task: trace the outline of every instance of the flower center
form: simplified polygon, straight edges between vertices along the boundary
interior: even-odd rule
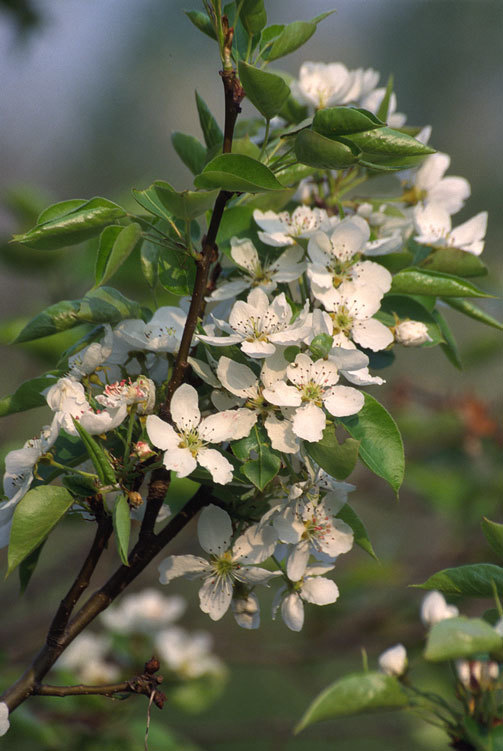
[[[182,434],[180,443],[178,444],[179,448],[188,448],[194,458],[196,457],[198,452],[205,444],[201,439],[198,433],[197,429],[194,428]]]
[[[353,317],[349,312],[346,306],[342,305],[336,312],[330,314],[333,321],[333,327],[334,325],[333,333],[335,334],[342,333],[349,334],[353,323]]]
[[[226,552],[214,558],[211,563],[214,573],[220,578],[233,577],[235,571],[240,567],[237,562],[233,561],[231,551],[226,551]]]
[[[321,407],[323,402],[322,399],[324,390],[322,386],[316,383],[311,380],[307,383],[303,384],[301,388],[302,390],[301,397],[302,395],[302,401],[310,401],[314,402]]]

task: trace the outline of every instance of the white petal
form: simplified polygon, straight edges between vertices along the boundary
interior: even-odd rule
[[[258,380],[254,372],[246,365],[234,361],[224,356],[219,359],[217,370],[217,376],[224,387],[233,394],[237,396],[252,398],[257,395],[257,386]]]
[[[310,442],[316,442],[321,440],[323,436],[323,431],[326,425],[326,419],[324,411],[319,407],[313,403],[307,403],[306,405],[297,409],[292,422],[292,428],[294,433],[299,437]]]
[[[457,213],[463,206],[466,200],[471,195],[471,190],[469,182],[464,177],[451,176],[445,178],[429,191],[428,196],[428,201],[439,204],[451,215]]]
[[[342,262],[349,260],[357,253],[363,250],[363,247],[368,240],[370,235],[370,230],[368,225],[364,220],[359,217],[350,217],[342,220],[335,228],[330,238],[332,249],[332,253]]]
[[[331,580],[321,576],[316,577],[310,577],[306,578],[302,587],[301,592],[302,598],[307,602],[321,606],[333,603],[339,598],[339,591],[337,585]]]
[[[206,580],[199,591],[200,609],[209,615],[212,620],[216,621],[223,617],[231,602],[233,589],[229,578],[221,579],[216,579],[216,577],[211,577]]]
[[[451,220],[449,215],[443,207],[437,204],[428,203],[425,207],[417,205],[414,210],[414,219],[416,230],[418,233],[415,237],[418,243],[432,244],[444,240],[447,236],[451,229]]]
[[[220,286],[215,289],[207,299],[208,300],[213,302],[234,299],[251,285],[251,280],[242,279],[226,282],[224,281]]]
[[[280,420],[274,415],[268,415],[263,423],[265,427],[273,449],[286,453],[295,454],[299,449],[299,442],[292,429],[292,423],[288,420]]]
[[[364,397],[363,393],[351,387],[341,386],[334,386],[326,393],[323,399],[324,406],[333,416],[342,417],[355,414],[361,410],[364,404]]]
[[[488,215],[486,211],[483,211],[457,227],[450,233],[449,240],[449,245],[463,249],[468,249],[470,244],[480,242],[485,236],[487,228],[487,223]]]
[[[248,594],[246,598],[238,598],[234,597],[231,602],[232,611],[236,621],[239,626],[246,629],[257,629],[260,625],[260,608],[257,596],[253,592]]]
[[[207,552],[214,555],[219,555],[225,552],[229,548],[232,535],[232,524],[229,514],[223,509],[213,504],[211,504],[202,510],[198,520],[198,536],[201,547]]]
[[[231,256],[237,265],[247,270],[251,276],[255,276],[256,271],[260,268],[260,263],[257,251],[252,241],[247,238],[240,239],[236,237],[232,237],[230,242],[231,248]]]
[[[220,388],[220,383],[209,364],[203,361],[193,357],[188,357],[187,360],[189,364],[198,377],[206,383],[216,388]]]
[[[180,441],[180,437],[171,425],[155,415],[149,415],[146,420],[146,428],[149,439],[154,446],[163,450],[173,449],[177,448]]]
[[[248,585],[253,586],[257,584],[262,584],[267,585],[270,579],[281,575],[281,572],[277,571],[269,571],[265,569],[253,566],[245,566],[236,573],[236,578]]]
[[[422,192],[424,190],[429,192],[434,186],[438,184],[449,167],[450,163],[450,157],[444,153],[438,152],[427,157],[417,171],[415,183],[415,187]]]
[[[257,314],[262,315],[266,312],[269,307],[269,300],[266,293],[260,288],[256,288],[250,292],[247,298],[247,302],[248,306],[252,308],[255,317]]]
[[[199,424],[201,417],[198,405],[198,394],[195,388],[188,384],[182,384],[174,393],[171,401],[170,408],[172,418],[175,423],[181,430],[186,431],[196,428]]]
[[[163,456],[163,461],[165,468],[176,472],[179,479],[185,477],[195,470],[197,466],[197,462],[188,448],[176,448],[172,449],[168,449]]]
[[[224,410],[226,411],[216,413],[202,419],[198,431],[200,438],[204,441],[212,443],[221,443],[232,439],[240,416],[239,412],[235,410]]]
[[[393,335],[389,328],[376,319],[371,318],[364,321],[358,321],[353,324],[352,331],[352,336],[355,342],[366,348],[376,351],[384,349],[393,342]]]
[[[98,435],[114,429],[120,425],[127,418],[127,404],[122,404],[121,406],[95,413],[91,410],[85,412],[80,416],[79,421],[81,425],[86,431],[92,435]]]
[[[234,410],[236,417],[234,421],[234,429],[232,437],[232,440],[238,440],[248,436],[251,430],[258,420],[258,414],[250,409],[245,408]]]
[[[309,544],[305,541],[301,541],[292,550],[288,557],[286,569],[287,575],[290,580],[295,582],[300,580],[304,574],[308,563],[310,552]]]
[[[263,396],[269,403],[278,406],[292,406],[290,407],[300,406],[302,401],[300,391],[294,386],[289,386],[283,381],[277,381],[272,387],[263,389]]]
[[[349,552],[353,546],[354,536],[352,528],[348,524],[337,518],[333,520],[329,530],[324,537],[318,539],[319,546],[322,552],[333,558],[339,555]]]
[[[219,484],[226,484],[232,481],[233,473],[233,467],[227,459],[215,449],[208,449],[204,448],[199,451],[197,457],[198,463],[209,471],[212,476],[214,481]]]
[[[267,341],[261,341],[254,338],[252,341],[244,340],[241,346],[242,351],[251,357],[259,359],[268,357],[274,353],[276,348],[273,344]]]
[[[285,623],[290,630],[297,632],[301,631],[304,621],[304,607],[301,599],[296,593],[289,593],[283,600],[281,607],[281,614]]]
[[[301,263],[304,253],[304,249],[297,244],[285,250],[275,262],[269,267],[269,271],[272,272],[275,282],[290,282],[298,279],[305,270],[307,264]]]
[[[233,547],[233,559],[241,563],[250,564],[257,564],[263,562],[273,554],[277,538],[276,530],[270,526],[262,526],[255,524],[247,528],[246,532],[237,539]]]
[[[380,377],[371,375],[368,368],[363,368],[349,371],[347,370],[341,370],[342,375],[350,382],[357,386],[378,385],[383,385],[386,381]]]
[[[10,725],[9,716],[9,709],[6,703],[2,702],[0,705],[0,736],[5,735],[9,729]]]
[[[244,337],[240,334],[235,334],[221,337],[198,334],[195,334],[195,337],[200,340],[211,346],[229,346],[241,342]]]
[[[374,284],[380,288],[383,293],[387,292],[391,289],[392,276],[388,270],[378,263],[370,261],[362,261],[355,264],[351,270],[351,278],[355,281],[362,284]]]
[[[309,382],[311,378],[311,371],[313,363],[310,357],[306,354],[300,353],[296,357],[294,362],[288,365],[287,370],[287,375],[290,381],[295,384],[301,386]],[[284,405],[287,406],[295,406],[293,405]]]
[[[169,556],[160,563],[158,567],[160,576],[159,579],[160,583],[167,584],[176,578],[183,576],[190,578],[198,578],[211,570],[209,563],[204,559],[200,557],[192,555],[175,555]]]

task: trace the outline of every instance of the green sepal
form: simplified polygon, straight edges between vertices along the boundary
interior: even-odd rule
[[[45,250],[54,250],[85,241],[100,233],[105,226],[124,216],[126,212],[118,205],[102,197],[95,197],[87,201],[78,199],[62,202],[48,208],[39,216],[37,225],[26,233],[14,235],[13,240],[34,249]]]
[[[311,704],[294,730],[296,734],[313,723],[338,717],[358,715],[363,713],[399,709],[406,707],[409,703],[407,695],[396,678],[376,671],[349,674],[338,680],[320,694]]]
[[[95,469],[99,479],[103,485],[116,485],[116,476],[112,465],[105,451],[99,444],[80,424],[75,418],[72,418],[75,427],[86,449],[90,459]]]
[[[7,576],[40,545],[60,519],[64,516],[75,500],[65,487],[41,485],[28,491],[16,506],[13,517],[8,550],[8,567]]]
[[[121,494],[115,504],[113,512],[113,525],[118,552],[121,560],[125,566],[129,566],[128,555],[130,532],[131,525],[130,510],[127,498],[124,494]]]

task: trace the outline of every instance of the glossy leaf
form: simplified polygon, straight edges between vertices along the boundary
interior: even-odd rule
[[[239,77],[248,98],[261,114],[268,120],[278,114],[290,94],[290,89],[286,82],[279,76],[265,71],[248,64],[241,60],[238,67],[239,71]]]
[[[125,495],[120,495],[114,507],[113,514],[113,525],[117,547],[121,560],[124,565],[129,566],[128,555],[131,521],[129,504]]]
[[[503,648],[503,638],[486,621],[476,618],[455,617],[443,620],[433,626],[428,635],[424,656],[427,661],[438,662],[470,657],[478,653],[489,652]]]
[[[95,271],[95,277],[96,285],[101,285],[108,281],[116,272],[125,261],[137,245],[141,237],[142,232],[141,227],[138,223],[134,222],[124,227],[113,225],[104,229],[101,235],[99,245]]]
[[[326,689],[312,702],[295,729],[296,734],[313,723],[338,717],[358,715],[363,713],[399,709],[408,706],[407,696],[396,678],[376,671],[349,674],[338,680]]]
[[[221,149],[223,141],[223,134],[219,126],[202,97],[201,97],[196,90],[196,102],[200,125],[203,133],[205,144],[208,149],[218,148]]]
[[[114,288],[107,286],[102,286],[88,292],[81,301],[77,317],[79,323],[85,322],[96,323],[106,323],[115,324],[124,319],[131,318],[141,318],[143,314],[143,309],[138,303],[127,298]]]
[[[175,251],[170,251],[161,255],[159,261],[159,282],[164,288],[173,294],[178,296],[191,295],[193,290],[196,274],[196,265],[194,260],[186,254]]]
[[[100,233],[103,227],[112,223],[118,218],[122,217],[126,214],[121,207],[105,198],[96,197],[77,205],[75,201],[66,201],[61,204],[57,204],[51,207],[40,215],[38,224],[26,233],[14,235],[14,241],[21,243],[31,248],[43,250],[52,250],[75,244],[80,243]]]
[[[493,564],[480,563],[478,564],[470,564],[442,570],[434,574],[425,583],[413,586],[421,589],[432,590],[438,590],[447,595],[459,595],[492,598],[494,585],[499,595],[503,595],[503,568]]]
[[[281,466],[281,460],[279,454],[271,448],[270,444],[265,432],[262,428],[255,426],[252,430],[248,438],[242,439],[231,444],[234,454],[239,458],[244,459],[249,459],[251,451],[257,454],[257,458],[246,461],[240,468],[242,474],[256,486],[262,492],[266,486],[277,474]]]
[[[397,494],[403,480],[405,468],[403,442],[398,428],[394,420],[384,407],[369,394],[365,394],[365,404],[358,414],[350,417],[340,419],[352,437],[360,441],[359,454],[362,460],[374,473],[387,481]]]
[[[106,453],[97,440],[84,429],[76,419],[73,420],[74,425],[86,449],[90,459],[102,484],[105,485],[115,485],[116,479],[114,470]]]
[[[201,31],[211,38],[215,40],[217,39],[213,25],[210,19],[207,14],[199,11],[190,10],[184,12],[191,22]]]
[[[303,21],[295,21],[285,26],[274,41],[271,47],[265,55],[266,59],[270,61],[276,60],[289,54],[297,49],[310,39],[315,32],[317,27],[316,23]]]
[[[210,161],[201,174],[196,177],[194,181],[196,187],[205,189],[218,188],[228,191],[245,192],[251,193],[280,190],[284,187],[276,178],[269,168],[260,162],[247,156],[236,154],[222,154]]]
[[[199,174],[203,168],[206,161],[206,148],[202,145],[198,139],[191,135],[179,132],[174,132],[171,137],[171,140],[174,148],[181,160],[194,175]]]
[[[499,330],[503,330],[503,323],[494,318],[471,302],[461,298],[450,297],[445,299],[445,302],[451,307],[469,317]]]
[[[435,271],[429,271],[415,267],[411,267],[398,272],[393,278],[391,291],[395,293],[401,293],[415,295],[431,295],[445,297],[493,297],[478,288],[470,282],[459,277]]]
[[[394,78],[392,74],[391,74],[388,79],[384,96],[379,106],[377,113],[377,117],[381,119],[386,122],[388,120],[391,97],[393,92]]]
[[[17,505],[13,516],[8,553],[8,575],[38,547],[75,501],[66,488],[55,486],[47,486],[43,485],[29,490]]]
[[[148,285],[154,289],[158,281],[159,264],[159,260],[161,248],[158,244],[145,239],[141,245],[140,256],[141,269]]]
[[[455,248],[437,248],[427,256],[425,260],[420,264],[422,268],[465,277],[478,276],[482,276],[487,274],[487,268],[480,258],[471,253]]]
[[[359,149],[367,155],[373,155],[390,157],[415,156],[425,156],[434,152],[435,150],[406,134],[388,127],[381,127],[359,132],[354,132],[347,136]]]
[[[234,138],[232,145],[232,154],[241,154],[250,157],[254,159],[259,160],[260,154],[260,148],[252,141],[248,135],[241,138]]]
[[[3,397],[0,401],[0,417],[24,411],[41,406],[46,405],[46,398],[40,393],[55,383],[57,378],[64,374],[60,371],[55,370],[44,375],[28,380],[21,384],[13,394]]]
[[[72,301],[62,301],[50,306],[29,321],[16,338],[14,343],[20,343],[27,342],[72,328],[80,323],[78,316],[81,304],[81,300],[74,300]]]
[[[264,0],[243,0],[243,3],[241,7],[240,19],[245,29],[250,36],[253,36],[261,32],[267,22],[267,16],[264,4]]]
[[[360,150],[351,144],[333,140],[322,135],[310,129],[304,129],[297,134],[295,142],[295,153],[299,162],[314,167],[322,169],[343,169],[357,163],[360,154]]]
[[[382,173],[391,173],[420,166],[426,156],[423,155],[413,155],[409,156],[403,155],[393,156],[386,154],[369,154],[362,152],[359,161],[360,165],[373,172]]]
[[[362,548],[366,552],[377,561],[378,560],[369,537],[365,526],[357,514],[351,506],[346,503],[337,515],[337,516],[352,528],[354,535],[354,542]]]
[[[233,236],[246,235],[253,223],[253,208],[246,206],[235,206],[227,209],[224,213],[219,228],[217,236],[217,244],[220,246],[228,243]]]
[[[343,480],[349,476],[353,470],[356,464],[360,445],[359,441],[352,438],[346,439],[343,443],[339,443],[335,433],[334,425],[328,425],[323,432],[322,440],[316,443],[307,442],[303,443],[309,456],[323,469],[331,476],[339,480]]]
[[[432,315],[437,323],[441,332],[444,342],[440,346],[448,359],[457,369],[462,369],[462,364],[458,347],[453,334],[447,322],[441,313],[436,309],[432,311]]]
[[[325,108],[317,111],[313,120],[313,130],[329,138],[360,132],[383,127],[385,124],[372,113],[362,109],[338,106],[336,107]]]
[[[481,523],[482,527],[482,530],[487,541],[496,554],[503,559],[503,524],[498,523],[491,521],[484,516]]]
[[[163,206],[173,215],[186,221],[190,221],[202,215],[207,210],[213,207],[217,195],[217,191],[206,192],[186,191],[179,192],[175,191],[169,183],[162,181],[156,181],[148,190],[154,192]]]

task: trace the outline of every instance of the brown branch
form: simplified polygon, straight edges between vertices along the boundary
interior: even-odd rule
[[[152,472],[146,503],[145,513],[143,518],[139,535],[139,540],[145,541],[150,536],[154,534],[154,528],[159,512],[162,507],[170,483],[171,473],[162,466]]]

